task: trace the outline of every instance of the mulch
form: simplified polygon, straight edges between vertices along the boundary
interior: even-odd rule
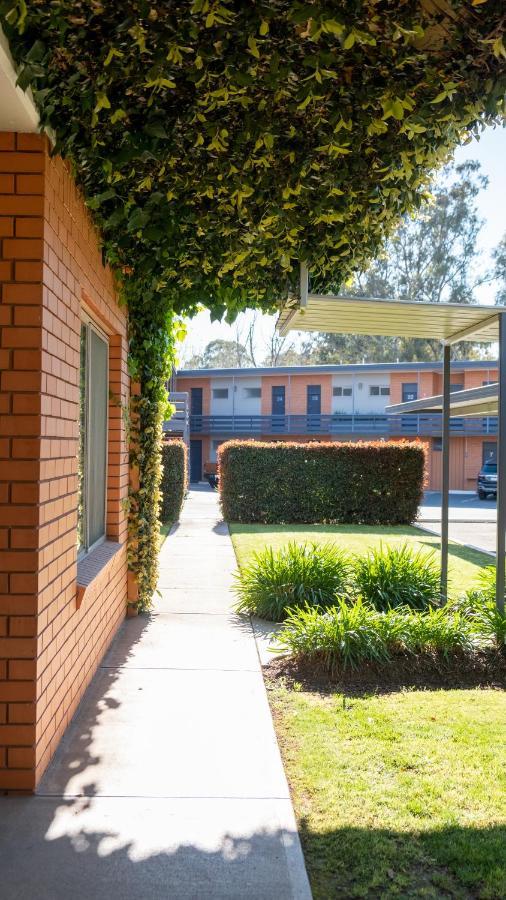
[[[264,666],[263,671],[268,686],[275,687],[280,680],[286,687],[320,694],[341,693],[353,696],[393,693],[411,689],[423,690],[446,689],[494,688],[500,690],[506,690],[506,657],[494,651],[479,651],[472,655],[456,654],[447,659],[429,654],[414,656],[398,656],[386,665],[364,664],[354,670],[330,674],[314,660],[297,660],[287,657],[275,660]]]

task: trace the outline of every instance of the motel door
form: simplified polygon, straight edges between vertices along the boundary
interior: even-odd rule
[[[191,439],[190,442],[190,483],[196,483],[202,480],[202,441]]]
[[[285,431],[285,386],[272,386],[272,431]]]
[[[464,447],[465,441],[461,438],[452,438],[450,441],[450,490],[461,490],[465,489],[464,466]],[[440,491],[442,484],[442,461],[441,442],[438,440],[435,450],[434,445],[431,454],[431,460],[432,464],[431,468],[430,489]]]

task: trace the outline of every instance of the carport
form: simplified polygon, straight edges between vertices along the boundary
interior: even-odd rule
[[[496,603],[499,610],[504,611],[505,577],[506,490],[501,490],[501,480],[506,481],[506,321],[504,317],[506,307],[398,301],[388,299],[347,297],[328,294],[319,294],[310,292],[308,268],[302,263],[300,278],[300,297],[288,299],[281,312],[276,326],[282,335],[294,330],[377,336],[404,337],[437,340],[441,342],[443,362],[443,395],[388,407],[391,413],[433,411],[442,413],[442,493],[441,516],[441,596],[447,597],[450,460],[450,414],[464,416],[498,414],[497,470],[498,474],[496,555]],[[475,389],[476,405],[469,397],[473,390],[450,393],[451,359],[451,346],[462,341],[469,342],[497,342],[499,346],[498,384]]]

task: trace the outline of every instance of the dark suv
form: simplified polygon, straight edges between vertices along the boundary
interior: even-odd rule
[[[484,463],[477,477],[477,491],[479,499],[485,499],[489,496],[497,496],[497,462],[491,460]]]

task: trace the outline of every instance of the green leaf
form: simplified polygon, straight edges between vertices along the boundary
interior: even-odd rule
[[[260,59],[260,54],[258,48],[257,43],[254,37],[251,34],[248,38],[248,45],[249,51],[255,58]]]

